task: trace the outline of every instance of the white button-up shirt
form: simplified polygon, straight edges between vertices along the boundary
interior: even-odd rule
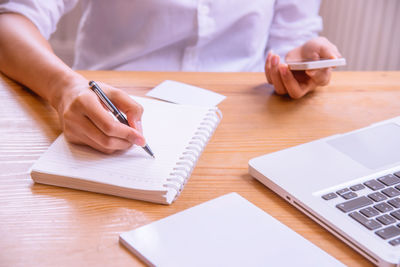
[[[80,23],[76,42],[74,68],[79,69],[153,70],[168,71],[178,70],[187,71],[263,71],[267,51],[272,49],[282,57],[289,51],[316,36],[322,27],[322,21],[318,14],[320,0],[115,0],[82,0],[83,12]],[[77,5],[78,0],[0,0],[0,12],[17,12],[29,18],[37,27],[47,40],[55,30],[60,17]]]

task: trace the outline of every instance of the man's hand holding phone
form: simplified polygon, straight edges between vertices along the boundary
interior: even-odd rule
[[[289,96],[296,99],[300,98],[306,94],[319,86],[323,86],[328,84],[330,80],[332,67],[345,64],[344,59],[337,61],[329,61],[321,62],[321,59],[338,59],[342,57],[337,48],[324,37],[317,37],[292,50],[286,55],[285,62],[292,62],[292,64],[281,63],[278,55],[270,51],[267,58],[265,66],[265,72],[268,82],[269,83],[274,85],[276,93],[280,95],[290,94]],[[308,63],[299,64],[300,59],[307,59]],[[316,59],[320,63],[310,63],[310,61],[315,61]],[[289,65],[292,69],[297,67],[298,70],[292,70],[291,72]],[[314,67],[319,66],[319,68]]]

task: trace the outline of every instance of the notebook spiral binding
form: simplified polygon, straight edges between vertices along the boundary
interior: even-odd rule
[[[165,187],[170,188],[176,190],[176,194],[175,199],[179,196],[183,188],[191,174],[197,161],[216,128],[222,118],[222,114],[220,110],[216,107],[210,109],[203,120],[200,124],[191,140],[185,150],[180,157],[179,160],[171,173],[169,178],[167,179],[168,183],[164,184]]]

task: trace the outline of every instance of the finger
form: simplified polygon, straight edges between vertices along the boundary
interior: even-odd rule
[[[142,145],[145,143],[142,134],[138,131],[115,120],[109,112],[104,109],[99,100],[95,94],[91,92],[91,94],[87,96],[80,96],[82,99],[79,101],[82,107],[82,111],[98,129],[102,131],[106,135],[112,137],[117,137],[128,141],[133,144]]]
[[[86,136],[75,136],[77,135],[71,136],[66,133],[68,132],[64,132],[64,134],[67,140],[71,143],[73,143],[79,145],[86,145],[91,147],[96,150],[97,150],[106,154],[111,154],[115,152],[115,150],[106,149],[94,142]]]
[[[130,126],[134,127],[138,130],[140,131],[141,130],[137,127],[141,127],[138,125],[141,125],[141,120],[143,112],[143,107],[138,103],[132,99],[129,95],[122,91],[117,89],[114,89],[110,91],[110,97],[113,102],[120,110],[126,114]]]
[[[331,59],[337,58],[336,52],[334,48],[332,46],[328,45],[325,45],[320,47],[319,56],[320,58],[324,58]]]
[[[313,80],[316,85],[321,86],[323,86],[328,85],[331,77],[331,68],[323,68],[325,69],[306,70],[306,74]]]
[[[332,44],[332,50],[335,56],[335,58],[341,58],[342,56],[338,49],[335,45]]]
[[[341,55],[337,47],[326,38],[325,37],[321,37],[317,39],[321,41],[316,43],[320,44],[319,45],[319,54],[320,58],[336,58],[341,57]]]
[[[143,131],[142,122],[141,120],[139,121],[134,122],[135,126],[135,127],[143,136]]]
[[[342,58],[342,56],[340,52],[338,50],[336,46],[330,43],[331,47],[331,51],[333,54],[333,56],[329,57],[333,59],[339,58]],[[335,66],[333,67],[331,68],[333,69],[337,67]]]
[[[265,65],[265,72],[268,83],[272,84],[271,75],[270,76],[271,66],[271,59],[272,51],[269,51],[268,54]]]
[[[108,149],[98,144],[86,136],[80,136],[79,139],[80,140],[68,139],[69,142],[80,145],[86,145],[91,147],[96,150],[106,154],[111,154],[117,151],[113,149]]]
[[[105,85],[103,86],[108,89],[107,90],[111,100],[127,117],[128,122],[130,126],[137,130],[134,132],[139,132],[141,136],[136,136],[136,145],[144,146],[146,143],[145,139],[143,135],[143,131],[141,119],[143,112],[143,107],[138,103],[131,98],[128,94],[121,90]]]
[[[96,149],[105,153],[111,153],[117,150],[124,150],[132,146],[132,143],[120,138],[107,136],[92,123],[87,117],[82,116],[76,120],[69,124],[67,129],[65,133],[68,138],[76,143],[86,144]]]
[[[279,56],[277,55],[272,55],[271,64],[271,79],[273,84],[275,88],[276,93],[280,95],[283,95],[287,93],[287,91],[281,79],[281,76],[279,70]]]
[[[332,43],[326,38],[324,38],[325,42],[327,47],[329,47],[329,49],[334,55],[333,59],[334,58],[338,58],[342,57],[342,56],[337,47],[337,46]]]
[[[107,150],[124,150],[129,148],[134,144],[124,139],[122,139],[117,137],[109,136],[105,134],[100,130],[86,117],[82,118],[84,119],[83,126],[84,132],[87,138],[94,142],[93,143],[97,144],[97,147],[101,147]]]
[[[281,64],[279,69],[282,82],[287,90],[287,92],[291,98],[296,99],[300,98],[305,95],[308,91],[307,88],[302,88],[291,72],[286,64]]]

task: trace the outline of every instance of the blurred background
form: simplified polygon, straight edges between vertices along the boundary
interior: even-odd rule
[[[337,45],[340,51],[347,61],[347,66],[339,68],[342,70],[400,70],[400,0],[323,0],[321,4],[320,13],[324,23],[324,28],[320,35],[324,36]],[[59,24],[57,31],[51,37],[50,42],[56,54],[71,66],[73,61],[75,38],[81,12],[80,4],[76,8],[62,18]]]

